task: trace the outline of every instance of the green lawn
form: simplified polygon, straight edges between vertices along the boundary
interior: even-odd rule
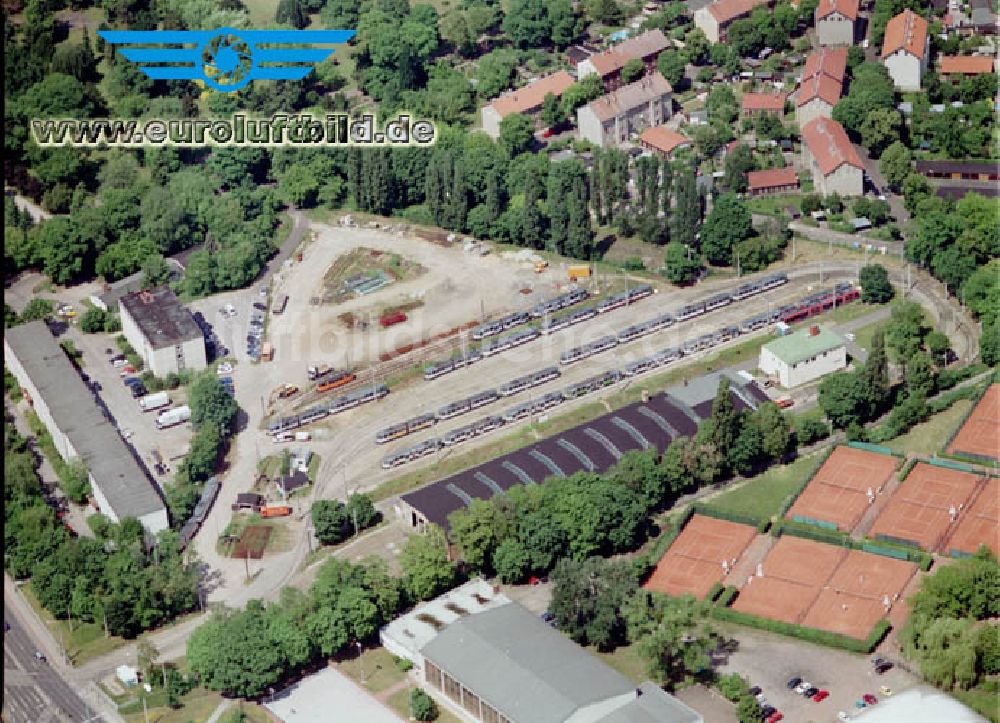
[[[599,658],[608,665],[637,684],[649,679],[649,675],[646,669],[647,662],[639,652],[638,645],[633,645],[618,647],[612,652],[606,653],[597,651],[595,647],[588,647],[587,650]]]
[[[90,660],[106,654],[128,643],[124,638],[113,636],[105,637],[102,624],[74,622],[71,627],[68,620],[57,620],[39,602],[29,584],[19,587],[22,593],[37,615],[49,629],[58,643],[66,648],[71,663],[76,666],[82,665]]]
[[[952,691],[949,693],[987,718],[993,723],[997,723],[1000,718],[1000,706],[998,706],[998,700],[997,693],[988,691],[981,688],[978,688],[967,691],[959,690]]]
[[[811,455],[801,457],[789,464],[772,467],[763,473],[742,483],[735,487],[720,494],[709,501],[708,506],[719,510],[753,516],[759,518],[770,518],[777,514],[787,498],[801,486],[813,470],[820,453],[816,452]]]
[[[340,671],[353,679],[372,693],[377,693],[387,689],[404,679],[406,675],[397,666],[391,654],[382,647],[366,649],[361,656],[337,663],[337,667]]]
[[[950,408],[931,417],[926,421],[913,427],[910,431],[883,444],[893,451],[902,454],[915,453],[928,455],[938,452],[951,437],[953,433],[973,404],[972,400],[962,399],[955,402]]]

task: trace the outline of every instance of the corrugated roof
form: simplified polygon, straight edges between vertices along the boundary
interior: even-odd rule
[[[515,113],[524,113],[541,107],[545,96],[550,93],[558,97],[576,81],[567,71],[559,71],[539,79],[522,88],[514,90],[496,99],[489,104],[498,114],[502,118]]]
[[[964,74],[971,75],[988,74],[994,72],[995,61],[992,57],[984,56],[940,56],[940,70],[942,74]]]
[[[824,176],[830,175],[841,166],[847,164],[863,170],[863,164],[856,150],[841,125],[830,118],[819,117],[806,124],[801,130],[801,137],[809,151],[815,159]]]
[[[639,695],[632,701],[600,719],[598,723],[701,723],[703,719],[702,715],[651,682],[647,681],[638,686]]]
[[[719,0],[708,6],[708,10],[719,23],[723,24],[749,14],[758,6],[767,4],[768,0]]]
[[[836,105],[842,94],[843,87],[842,83],[824,74],[817,74],[802,82],[796,95],[796,106],[800,107],[816,99],[820,99],[832,106]]]
[[[654,29],[628,39],[614,46],[603,52],[590,56],[589,60],[600,76],[606,76],[619,71],[630,59],[643,59],[658,53],[669,47],[670,43],[660,29]]]
[[[803,71],[802,79],[803,83],[808,79],[816,75],[826,75],[839,82],[843,82],[846,73],[848,52],[847,47],[838,47],[834,48],[824,47],[811,53],[807,56]]]
[[[420,650],[424,657],[450,675],[512,721],[558,722],[567,720],[582,707],[634,692],[635,684],[549,626],[519,604],[510,603],[462,617],[448,625]]]
[[[590,102],[585,107],[591,110],[602,122],[625,114],[637,107],[661,97],[672,92],[672,87],[659,72],[655,72]]]
[[[742,109],[745,111],[772,111],[783,112],[786,98],[785,94],[765,93],[745,93],[742,98]]]
[[[890,19],[886,26],[883,44],[882,55],[883,59],[896,52],[902,50],[918,58],[923,59],[925,53],[928,30],[928,22],[908,8],[901,13]]]
[[[93,394],[73,367],[44,322],[35,321],[5,330],[5,350],[14,356],[24,368],[43,400],[59,430],[66,436],[106,498],[117,518],[140,517],[166,508],[151,481],[113,425],[96,404]]]
[[[803,329],[765,344],[763,348],[768,350],[785,363],[791,365],[805,360],[818,354],[844,346],[846,342],[842,336],[821,326],[818,334],[812,335],[810,331],[811,327]]]
[[[640,140],[645,143],[664,153],[670,153],[677,148],[683,145],[691,145],[691,140],[682,134],[672,130],[663,125],[645,129],[640,136]]]
[[[748,186],[750,190],[755,190],[793,185],[798,185],[798,177],[793,167],[786,167],[784,168],[779,168],[755,171],[747,173]]]
[[[120,299],[121,308],[127,310],[152,348],[159,349],[195,339],[203,339],[204,335],[188,309],[182,305],[176,295],[168,287],[164,286],[155,289],[127,294]]]
[[[817,21],[834,14],[838,13],[853,21],[857,19],[859,11],[859,0],[820,0],[816,10],[815,17]]]

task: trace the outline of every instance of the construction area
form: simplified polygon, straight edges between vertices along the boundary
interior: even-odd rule
[[[788,511],[787,518],[799,522],[804,522],[826,528],[850,532],[858,526],[867,510],[890,483],[899,461],[896,457],[847,446],[839,446],[832,452]]]
[[[997,464],[1000,453],[1000,404],[1000,384],[993,384],[987,390],[947,448],[947,454],[965,456],[981,462]]]
[[[695,514],[690,520],[662,558],[643,587],[648,590],[675,596],[690,594],[700,599],[704,599],[714,585],[721,582],[738,563],[756,535],[755,527]]]
[[[981,475],[918,462],[895,491],[869,531],[871,537],[888,541],[917,546],[929,552],[939,552],[948,533],[960,518],[967,516],[966,507],[985,482]],[[997,530],[994,526],[992,537],[996,538]],[[989,538],[983,538],[980,543],[989,542]]]
[[[860,640],[866,638],[880,619],[888,616],[917,570],[915,563],[785,535],[781,537],[758,566],[756,574],[748,577],[732,606],[737,611],[839,634]]]

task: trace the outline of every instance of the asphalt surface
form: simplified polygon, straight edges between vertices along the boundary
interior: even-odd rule
[[[4,615],[5,625],[11,626],[4,634],[4,651],[3,720],[12,723],[39,723],[45,721],[94,721],[103,719],[101,715],[88,706],[56,670],[51,662],[40,662],[35,657],[35,652],[46,647],[39,644],[19,614],[8,602],[5,593]]]

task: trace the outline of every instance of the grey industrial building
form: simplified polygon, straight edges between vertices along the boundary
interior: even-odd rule
[[[5,362],[38,416],[51,434],[55,447],[65,460],[79,460],[87,468],[93,496],[101,512],[116,523],[129,516],[137,518],[150,534],[154,534],[168,527],[169,522],[166,507],[153,482],[103,410],[43,321],[35,321],[5,330],[4,340]]]
[[[649,681],[638,686],[482,580],[476,579],[423,605],[382,629],[380,638],[390,652],[410,660],[425,686],[440,698],[448,700],[472,719],[486,723],[702,723],[702,716]]]
[[[167,286],[154,289],[126,294],[120,300],[122,330],[127,340],[142,358],[147,368],[158,377],[186,370],[196,371],[207,367],[207,361],[204,334],[190,313]]]

